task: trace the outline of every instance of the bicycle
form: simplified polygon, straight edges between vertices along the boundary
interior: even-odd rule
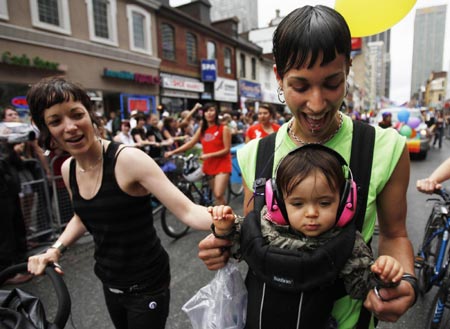
[[[415,259],[415,264],[420,290],[422,295],[430,291],[433,286],[438,287],[438,291],[434,298],[426,320],[426,328],[439,329],[450,328],[450,289],[450,273],[448,269],[450,259],[449,256],[448,247],[450,228],[450,218],[449,214],[450,196],[444,189],[434,191],[441,198],[431,198],[426,201],[434,201],[433,207],[426,225],[423,241]]]

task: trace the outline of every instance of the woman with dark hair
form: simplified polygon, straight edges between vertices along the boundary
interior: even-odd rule
[[[115,327],[121,329],[164,328],[169,311],[170,291],[170,275],[169,256],[161,244],[153,224],[151,201],[152,194],[182,221],[193,228],[207,230],[211,222],[207,209],[193,203],[173,185],[155,162],[141,150],[105,140],[100,138],[95,127],[97,120],[93,114],[91,102],[85,90],[64,78],[57,77],[42,80],[30,88],[27,99],[33,119],[45,137],[47,147],[59,148],[68,152],[71,156],[62,165],[62,176],[73,203],[74,215],[57,241],[44,253],[30,257],[28,263],[28,271],[36,275],[42,274],[48,263],[57,263],[65,249],[74,243],[87,231],[92,234],[95,246],[95,272],[101,281],[108,310]]]
[[[258,123],[251,125],[247,130],[245,139],[245,143],[248,143],[250,140],[264,137],[274,132],[278,131],[280,126],[272,121],[275,119],[275,111],[272,106],[266,103],[261,103],[259,107],[257,114]]]
[[[348,163],[351,156],[358,157],[359,163],[371,163],[370,182],[361,186],[361,179],[355,183],[367,190],[367,198],[364,217],[360,218],[362,225],[361,233],[367,244],[371,240],[377,220],[379,226],[378,255],[387,255],[397,259],[409,275],[403,277],[398,286],[379,289],[379,296],[373,291],[369,292],[364,302],[345,296],[335,301],[332,313],[340,328],[374,328],[373,315],[380,320],[394,322],[414,304],[418,293],[417,281],[414,276],[414,257],[413,250],[406,228],[407,201],[406,196],[409,180],[409,157],[405,138],[392,129],[384,129],[353,121],[340,111],[348,88],[347,81],[351,65],[351,37],[349,28],[343,17],[334,9],[324,6],[304,6],[293,11],[282,20],[273,35],[274,74],[278,83],[278,97],[292,112],[293,118],[284,124],[275,135],[274,148],[267,158],[273,157],[272,175],[279,162],[289,151],[299,146],[310,144],[323,144],[339,153]],[[253,182],[263,174],[256,172],[259,140],[252,140],[238,151],[238,160],[242,173],[244,188],[244,216],[255,207],[251,200],[254,195]],[[199,256],[210,270],[221,268],[228,261],[229,253],[223,248],[230,245],[230,241],[209,236],[199,243]],[[368,135],[373,136],[373,154],[361,152],[353,153],[353,141],[366,141]],[[255,284],[250,270],[245,283]],[[363,304],[372,314],[362,309]]]
[[[231,148],[231,133],[229,129],[226,125],[222,125],[219,120],[219,113],[216,105],[212,104],[205,104],[203,108],[203,114],[200,128],[188,142],[172,151],[166,152],[165,156],[169,157],[175,154],[187,151],[200,141],[203,149],[200,159],[203,160],[203,171],[206,175],[211,176],[210,184],[212,189],[216,204],[226,204],[225,192],[227,187],[232,168],[232,163],[230,150]]]

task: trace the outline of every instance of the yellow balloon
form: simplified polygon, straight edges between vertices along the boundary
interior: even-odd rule
[[[380,33],[387,30],[404,18],[414,6],[417,0],[336,0],[335,4],[335,8],[346,20],[350,29],[352,37],[364,37]]]

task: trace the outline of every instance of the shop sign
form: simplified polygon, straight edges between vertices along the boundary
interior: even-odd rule
[[[184,78],[185,77],[177,76],[165,75],[161,74],[162,80],[162,87],[167,88],[181,90],[197,92],[199,93],[204,92],[204,85],[202,82],[188,79]]]
[[[277,104],[281,104],[281,103],[278,98],[278,96],[276,90],[274,90],[262,89],[262,101],[264,102]]]
[[[235,80],[227,79],[219,77],[218,77],[215,83],[214,84],[214,99],[218,101],[235,102],[239,101],[238,100],[238,92],[237,81]]]
[[[131,112],[135,110],[145,114],[154,113],[156,112],[156,104],[154,96],[144,95],[135,95],[122,93],[120,96],[120,101],[122,118],[129,117]]]
[[[171,89],[165,89],[161,91],[161,96],[171,97],[178,98],[182,98],[197,99],[199,98],[199,94],[197,93],[186,91],[182,91]]]
[[[250,99],[257,100],[262,100],[261,84],[246,80],[241,79],[239,82],[239,89],[240,95]]]
[[[144,84],[156,85],[160,84],[160,79],[158,76],[146,75],[147,74],[134,73],[126,71],[117,71],[109,70],[108,68],[104,68],[103,73],[103,77],[114,78],[133,81]]]
[[[214,59],[202,59],[201,62],[201,71],[202,81],[210,81],[208,82],[216,81],[217,77],[217,71],[216,66],[217,68],[216,60]]]
[[[26,55],[27,54],[22,54],[22,56],[13,55],[8,51],[4,51],[1,58],[3,64],[15,65],[27,67],[32,67],[40,69],[50,70],[57,71],[66,71],[67,67],[66,66],[56,62],[47,61],[43,59],[38,56],[31,58]]]

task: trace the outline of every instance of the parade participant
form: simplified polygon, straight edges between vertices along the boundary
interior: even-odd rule
[[[175,154],[187,151],[193,147],[200,141],[202,145],[202,154],[200,158],[203,162],[203,172],[207,175],[212,176],[210,183],[214,198],[216,204],[226,204],[225,194],[232,168],[231,153],[230,154],[231,144],[231,133],[229,129],[226,125],[220,124],[218,110],[216,106],[212,104],[204,104],[201,128],[197,130],[193,137],[186,143],[172,151],[166,152],[165,156],[169,157]]]
[[[30,257],[28,263],[28,272],[37,275],[42,274],[49,263],[57,263],[65,249],[77,241],[87,231],[92,234],[94,241],[95,273],[102,283],[107,307],[113,323],[117,329],[164,328],[169,311],[170,289],[170,277],[169,256],[162,246],[153,224],[151,201],[152,194],[184,223],[196,229],[208,229],[211,222],[207,209],[193,203],[171,183],[156,163],[141,150],[101,139],[96,134],[97,122],[92,110],[92,104],[85,90],[60,76],[42,80],[32,86],[27,95],[27,99],[33,119],[41,131],[47,148],[53,145],[70,153],[71,157],[65,161],[62,167],[62,177],[73,201],[74,215],[57,241],[44,253]]]
[[[343,17],[337,11],[325,6],[305,6],[295,10],[282,20],[274,33],[273,42],[273,52],[275,60],[274,71],[279,87],[279,99],[284,102],[293,114],[293,118],[283,125],[276,134],[273,156],[274,170],[282,157],[296,147],[308,144],[323,144],[335,150],[348,162],[352,153],[352,145],[354,125],[351,119],[340,111],[348,87],[347,80],[351,64],[351,38],[349,28]],[[379,227],[378,255],[388,255],[399,261],[406,273],[414,273],[414,261],[413,250],[405,225],[407,208],[406,193],[409,181],[409,155],[406,147],[405,138],[392,129],[366,127],[365,130],[374,129],[374,146],[371,160],[361,159],[372,164],[370,184],[361,187],[368,189],[364,221],[361,233],[365,241],[369,242],[373,234],[377,219]],[[397,287],[380,289],[381,300],[373,291],[369,293],[363,305],[380,320],[394,322],[413,305],[417,297],[417,282],[411,274],[408,279],[403,279]],[[252,210],[253,184],[257,176],[256,165],[258,141],[254,140],[238,151],[238,159],[242,174],[245,191],[244,202],[244,215]],[[358,323],[363,302],[345,296],[335,302],[332,313],[341,328],[372,328],[374,321]],[[223,248],[230,245],[229,241],[217,239],[210,235],[199,243],[199,256],[208,268],[213,270],[223,267],[230,255]]]

